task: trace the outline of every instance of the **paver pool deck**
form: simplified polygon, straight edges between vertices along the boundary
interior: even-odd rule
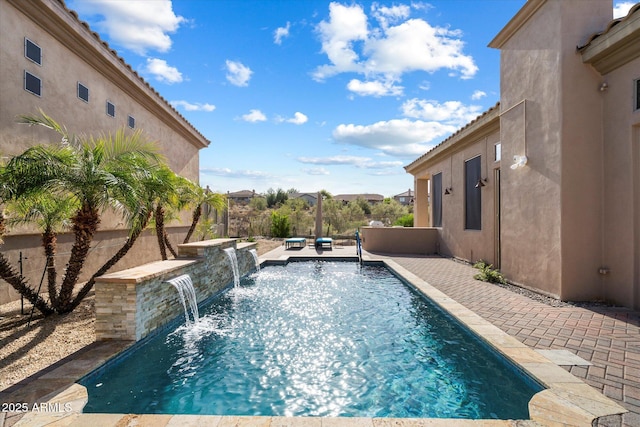
[[[471,266],[445,258],[421,256],[388,256],[363,252],[364,260],[384,260],[399,266],[445,295],[442,301],[460,304],[474,313],[462,314],[467,317],[478,316],[512,337],[509,346],[519,351],[522,344],[537,351],[552,350],[563,350],[579,357],[578,361],[556,361],[558,365],[627,410],[622,416],[602,419],[602,425],[640,426],[640,312],[616,307],[593,306],[583,307],[571,306],[553,307],[495,285],[477,281],[473,277],[476,271]],[[192,425],[223,426],[237,425],[242,426],[383,426],[392,425],[415,426],[477,426],[540,425],[531,421],[491,421],[419,419],[343,418],[234,417],[169,415],[79,414],[63,417],[58,414],[35,413],[31,411],[26,414],[0,414],[0,424],[32,426],[40,425],[73,426],[112,426],[119,425],[188,426]],[[70,384],[111,356],[130,344],[121,342],[96,343],[53,366],[0,393],[0,402],[34,401],[66,384]],[[337,245],[328,250],[311,246],[298,249],[285,249],[284,245],[260,257],[261,261],[282,261],[289,257],[342,258],[355,256],[355,247]],[[49,403],[68,402],[76,412],[85,404],[78,385],[71,385],[65,393],[59,394]]]

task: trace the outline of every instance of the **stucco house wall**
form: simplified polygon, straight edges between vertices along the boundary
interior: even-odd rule
[[[173,171],[195,182],[199,180],[199,150],[207,146],[210,142],[183,117],[127,64],[60,0],[0,0],[0,26],[2,33],[0,40],[0,90],[0,155],[5,159],[22,152],[30,146],[59,140],[59,135],[42,127],[17,124],[19,115],[36,114],[41,110],[75,134],[94,135],[112,133],[124,128],[127,133],[142,130],[146,138],[156,143]],[[21,250],[23,254],[25,274],[32,284],[38,283],[44,263],[44,257],[39,246],[38,230],[31,226],[9,231],[1,250],[16,265]],[[127,234],[121,216],[107,212],[102,218],[100,228],[81,280],[91,274],[123,244]],[[125,268],[160,259],[154,234],[146,233],[136,244],[130,254],[118,263],[118,267]],[[180,219],[169,224],[168,231],[173,244],[181,243],[190,222],[190,213],[184,212]],[[38,97],[24,89],[25,70],[41,79],[42,93]],[[25,38],[39,46],[42,53],[42,64],[38,65],[25,56]],[[0,284],[0,303],[17,298],[17,294],[3,280]],[[60,236],[58,252],[64,254],[69,252],[71,241],[68,236]],[[89,88],[89,101],[85,102],[76,96],[78,82]],[[115,118],[106,114],[107,100],[115,105]],[[128,116],[135,118],[134,130],[128,127]]]
[[[566,300],[589,300],[604,299],[635,308],[640,307],[640,111],[636,107],[636,83],[640,75],[640,10],[636,5],[626,18],[612,22],[612,2],[608,0],[529,0],[488,46],[501,50],[501,94],[498,131],[502,152],[499,203],[493,206],[500,225],[494,236],[494,262],[511,281]],[[418,226],[430,226],[431,217],[427,179],[439,170],[453,170],[451,179],[443,173],[443,190],[462,179],[462,171],[456,169],[468,147],[464,138],[455,135],[405,168],[415,178],[416,198],[416,222]],[[449,206],[458,213],[446,212],[447,203],[443,202],[443,225],[440,233],[442,253],[474,261],[477,243],[459,237],[458,224],[446,222],[448,216],[464,215],[464,207],[454,201]],[[464,127],[478,133],[489,124],[478,119]],[[511,168],[514,156],[524,156],[528,159],[525,167]],[[483,232],[485,211],[491,212],[490,200],[483,189]],[[447,152],[437,153],[442,147],[447,147]],[[478,238],[492,240],[483,233]]]

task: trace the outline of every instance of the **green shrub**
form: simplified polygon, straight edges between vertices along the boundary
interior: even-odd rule
[[[474,275],[474,279],[486,282],[493,283],[506,284],[506,281],[503,276],[498,270],[494,269],[492,265],[488,264],[484,261],[480,260],[473,265],[473,267],[480,270],[480,272]]]
[[[282,215],[274,211],[271,215],[271,231],[272,237],[284,238],[289,237],[290,231],[290,224],[289,219],[286,215]]]
[[[393,225],[407,227],[413,227],[414,219],[413,214],[406,214],[396,220]]]

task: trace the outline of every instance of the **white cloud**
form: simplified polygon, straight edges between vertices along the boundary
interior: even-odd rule
[[[347,86],[348,90],[360,96],[373,96],[377,97],[384,96],[398,96],[402,95],[404,87],[400,86],[396,86],[393,81],[368,81],[364,82],[357,79],[352,79]]]
[[[403,165],[403,161],[389,161],[377,162],[368,157],[338,155],[337,156],[325,157],[300,157],[296,159],[300,162],[305,164],[324,165],[341,165],[354,166],[359,168],[372,169],[383,169],[397,167]]]
[[[206,104],[198,103],[191,103],[187,101],[183,100],[177,100],[175,101],[171,101],[170,104],[175,107],[180,107],[187,111],[203,111],[210,112],[215,110],[216,106],[211,104],[205,103]]]
[[[632,1],[623,1],[621,2],[617,2],[614,4],[613,13],[613,19],[623,17],[627,15],[629,11],[636,3]]]
[[[282,43],[282,39],[288,37],[289,35],[290,26],[290,22],[287,22],[286,27],[280,27],[275,30],[274,35],[274,43],[279,45]]]
[[[166,61],[161,59],[155,58],[147,58],[146,71],[151,74],[154,75],[156,80],[170,84],[183,82],[182,74],[179,72],[177,68],[168,65]]]
[[[168,51],[171,47],[172,42],[169,33],[175,32],[186,19],[173,13],[171,0],[139,1],[85,0],[77,0],[68,6],[83,15],[101,17],[94,25],[102,32],[106,33],[111,41],[144,56],[147,50],[154,50],[162,52]]]
[[[471,97],[472,100],[478,100],[486,96],[487,95],[486,92],[479,90],[475,90]]]
[[[249,113],[242,116],[242,120],[253,123],[258,122],[266,121],[267,119],[265,115],[260,110],[256,109],[252,109]]]
[[[304,114],[299,112],[296,112],[293,118],[287,119],[286,122],[294,124],[299,125],[306,123],[308,121],[308,117]]]
[[[472,78],[478,69],[472,57],[464,54],[460,31],[442,27],[434,27],[422,19],[409,19],[410,7],[404,6],[382,7],[376,4],[372,5],[371,14],[378,21],[379,27],[370,23],[362,7],[357,5],[347,6],[332,2],[329,8],[329,20],[321,21],[317,28],[322,45],[322,50],[327,56],[329,63],[319,66],[312,74],[313,78],[320,81],[337,74],[351,72],[364,75],[366,83],[373,82],[400,82],[403,74],[415,71],[424,71],[432,73],[442,69],[448,69],[452,75],[465,79]],[[371,87],[367,88],[360,84],[353,84],[350,89],[358,90],[360,95],[380,96],[380,90],[375,90]]]
[[[342,72],[353,71],[360,71],[362,66],[357,63],[359,58],[353,47],[354,42],[367,40],[367,18],[360,5],[347,6],[333,2],[329,4],[330,21],[322,21],[317,27],[322,43],[322,51],[326,54],[332,65],[325,65],[318,68],[314,74],[314,78],[320,80]]]
[[[268,173],[260,171],[246,170],[234,170],[227,168],[200,168],[200,172],[204,174],[224,177],[233,178],[242,178],[265,179],[269,178],[272,176]]]
[[[432,121],[401,119],[382,121],[369,125],[341,124],[334,129],[332,136],[337,142],[380,150],[386,155],[404,157],[410,157],[422,154],[434,145],[433,141],[456,130],[455,126]]]
[[[424,120],[441,122],[443,124],[459,127],[464,125],[473,120],[481,113],[482,107],[475,105],[465,105],[458,101],[448,101],[441,104],[436,101],[430,100],[423,100],[415,98],[403,103],[402,107],[403,115],[407,117]]]
[[[302,173],[303,172],[309,175],[319,176],[323,176],[330,175],[330,172],[324,168],[320,167],[318,168],[308,168],[302,169]]]
[[[236,86],[247,86],[253,72],[250,68],[244,65],[240,62],[227,60],[226,63],[227,73],[226,77],[229,82]]]

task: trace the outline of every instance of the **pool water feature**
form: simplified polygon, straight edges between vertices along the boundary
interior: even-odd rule
[[[527,403],[541,387],[484,346],[480,341],[433,305],[401,282],[385,268],[342,262],[296,262],[283,266],[269,266],[243,279],[241,285],[219,296],[205,309],[199,323],[183,326],[148,340],[137,350],[82,380],[89,393],[89,401],[83,412],[253,415],[527,419]]]
[[[234,287],[238,287],[240,283],[240,278],[238,262],[235,248],[232,247],[224,249],[225,254],[226,253],[231,264],[233,275],[234,283]]]
[[[186,274],[175,277],[166,282],[170,284],[176,289],[180,297],[180,299],[184,308],[186,322],[190,324],[189,309],[192,314],[193,322],[198,322],[199,318],[199,314],[195,289],[190,276]]]

